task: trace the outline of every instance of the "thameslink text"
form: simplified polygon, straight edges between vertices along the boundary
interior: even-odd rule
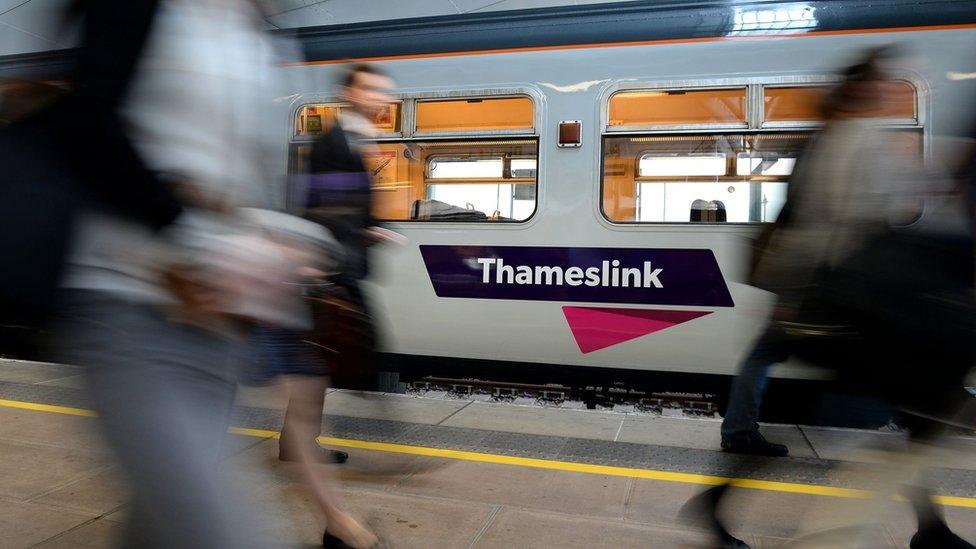
[[[491,272],[494,268],[494,283],[503,284],[561,286],[565,284],[571,286],[609,287],[664,288],[659,278],[663,268],[653,268],[650,261],[643,262],[643,269],[630,267],[621,268],[619,260],[604,260],[600,267],[591,267],[587,268],[550,266],[505,265],[502,258],[477,258],[483,270],[482,283],[487,284],[492,282]]]

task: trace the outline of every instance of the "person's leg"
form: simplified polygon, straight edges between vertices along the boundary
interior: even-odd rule
[[[288,402],[279,441],[279,461],[298,461],[301,456],[292,450],[299,444],[306,444],[319,454],[317,460],[322,463],[344,463],[348,458],[348,453],[318,448],[317,439],[321,433],[325,393],[328,385],[326,376],[316,375],[296,376],[296,379],[285,383]]]
[[[755,344],[734,381],[731,388],[727,410],[721,426],[722,446],[727,451],[747,453],[760,453],[766,455],[785,455],[789,452],[785,446],[769,443],[760,435],[758,421],[759,411],[768,381],[768,371],[771,366],[785,360],[789,355],[782,332],[770,325]]]
[[[283,447],[289,442],[293,440],[297,443],[304,441],[313,445],[320,433],[323,416],[324,398],[327,385],[325,376],[294,376],[298,378],[286,383],[288,402],[279,441]]]
[[[719,516],[720,504],[729,489],[730,484],[723,484],[709,489],[686,502],[679,511],[679,518],[683,521],[698,527],[702,527],[709,531],[714,538],[715,547],[726,549],[748,549],[749,545],[732,535],[726,528]]]
[[[933,495],[930,490],[922,488],[911,488],[908,498],[911,502],[917,519],[918,529],[910,541],[909,548],[914,549],[972,549],[974,546],[951,531],[932,499]]]
[[[324,364],[325,358],[307,339],[309,334],[287,330],[261,328],[255,335],[260,360],[265,362],[264,367],[269,373],[269,377],[294,376],[301,378],[302,382],[284,385],[293,387],[287,393],[288,401],[279,442],[279,461],[297,461],[300,457],[289,449],[293,447],[290,442],[307,444],[318,449],[316,439],[320,435],[327,381]],[[347,453],[331,450],[321,450],[318,460],[323,463],[344,463],[348,457]]]
[[[236,521],[236,502],[227,499],[217,468],[233,402],[237,355],[231,342],[198,329],[169,323],[155,308],[89,295],[73,308],[79,313],[62,324],[57,334],[69,361],[88,367],[89,386],[107,438],[134,487],[134,502],[127,543],[165,547],[245,547],[261,544],[241,528],[247,521]]]
[[[967,549],[975,547],[951,531],[934,501],[932,490],[920,482],[906,489],[907,495],[917,519],[917,530],[910,542],[910,549],[944,548],[949,549]],[[944,425],[938,421],[906,413],[906,424],[910,433],[909,437],[914,451],[937,444],[937,439],[944,433]],[[952,401],[951,397],[945,400]]]
[[[280,442],[280,451],[290,457],[289,461],[296,462],[305,483],[326,517],[327,533],[351,547],[372,547],[377,541],[377,537],[364,527],[342,508],[338,482],[330,467],[322,464],[321,451],[314,442],[320,431],[322,415],[322,400],[320,396],[325,393],[327,379],[323,376],[287,376],[282,381],[288,396],[288,410],[286,419],[287,437],[284,430]]]
[[[770,325],[757,341],[742,367],[732,386],[728,408],[721,427],[723,449],[737,453],[755,453],[767,455],[787,455],[786,446],[766,442],[759,433],[757,420],[762,397],[766,387],[768,368],[788,357],[782,334]],[[749,548],[746,543],[736,538],[728,531],[719,517],[723,501],[728,492],[729,484],[713,487],[691,499],[681,508],[680,516],[683,520],[705,528],[711,532],[717,547],[728,548]],[[733,471],[742,467],[741,458],[736,457],[731,464]]]

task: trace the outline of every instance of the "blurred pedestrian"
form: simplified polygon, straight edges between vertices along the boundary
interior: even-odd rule
[[[125,221],[153,233],[173,223],[183,208],[160,174],[150,168],[135,149],[121,110],[146,43],[158,2],[109,0],[94,2],[78,0],[63,18],[68,24],[80,24],[80,46],[66,86],[26,82],[6,88],[0,110],[0,154],[5,168],[0,173],[0,245],[7,263],[0,274],[0,323],[14,339],[3,346],[31,347],[40,328],[59,307],[58,287],[63,275],[71,233],[83,203],[109,209]]]
[[[300,326],[299,295],[290,300],[280,291],[299,269],[288,249],[262,235],[240,215],[240,206],[260,205],[272,180],[261,162],[265,149],[262,112],[270,105],[269,81],[275,52],[255,3],[247,0],[161,0],[157,2],[81,2],[86,31],[86,54],[90,71],[124,72],[126,85],[113,87],[105,104],[102,77],[81,82],[80,94],[91,96],[96,108],[85,116],[93,130],[68,133],[78,145],[77,165],[103,180],[109,200],[86,202],[76,222],[62,284],[65,290],[54,338],[63,361],[85,366],[91,393],[108,441],[135,490],[123,545],[131,547],[267,547],[253,531],[256,522],[245,518],[244,503],[231,497],[217,470],[227,432],[248,323],[256,321],[287,326]],[[144,33],[145,48],[112,37]],[[144,202],[130,209],[133,193]],[[130,12],[141,16],[133,22],[122,16]],[[119,122],[109,132],[98,124]]]
[[[378,243],[402,241],[402,237],[379,226],[372,215],[372,179],[366,165],[366,158],[378,148],[372,141],[378,133],[373,121],[392,101],[393,80],[379,69],[368,64],[356,64],[343,72],[337,87],[344,105],[338,120],[313,144],[303,206],[306,218],[321,224],[331,232],[341,245],[341,258],[329,283],[328,292],[312,302],[317,319],[317,342],[324,348],[330,376],[346,389],[377,390],[377,372],[373,353],[376,337],[360,282],[369,274],[368,247]],[[318,427],[312,432],[294,428],[293,417],[315,414],[307,420],[309,425],[320,425],[328,379],[320,375],[311,377],[292,389],[281,437],[279,457],[285,461],[295,460],[295,445],[309,445],[317,449]],[[341,463],[347,461],[347,453],[335,450],[315,450],[322,463]],[[300,401],[308,410],[298,411]]]
[[[328,463],[323,463],[323,455],[316,442],[321,430],[322,412],[322,396],[326,388],[327,362],[323,348],[314,342],[316,325],[324,319],[312,319],[307,296],[326,284],[325,279],[332,269],[340,247],[327,230],[313,222],[297,219],[287,225],[276,223],[277,230],[269,236],[293,253],[293,264],[304,265],[300,278],[294,279],[304,290],[307,322],[289,326],[260,325],[253,333],[258,376],[262,380],[275,382],[285,395],[287,407],[284,425],[279,440],[280,456],[286,461],[296,463],[302,479],[325,516],[326,526],[323,541],[325,547],[373,547],[378,541],[375,535],[343,509],[339,482]],[[315,249],[300,245],[304,242],[315,244]],[[268,218],[269,212],[259,212],[259,218]],[[333,323],[336,319],[330,318],[323,321]]]
[[[972,362],[972,244],[967,222],[939,223],[937,231],[923,231],[918,223],[934,197],[941,194],[915,159],[900,158],[887,152],[890,141],[879,118],[886,111],[891,79],[886,69],[893,52],[879,48],[845,71],[843,80],[828,98],[826,127],[808,148],[791,181],[785,222],[778,224],[765,243],[754,269],[753,284],[775,291],[779,297],[771,323],[747,363],[749,407],[754,418],[741,427],[755,429],[754,416],[766,367],[791,355],[838,372],[844,383],[863,393],[880,396],[906,409],[915,408],[915,417],[949,414],[952,388],[961,389],[961,375]],[[710,526],[720,547],[743,547],[747,545],[730,534],[718,517],[727,486],[716,487],[693,499],[684,509]],[[928,527],[934,514],[922,498],[914,498],[921,530],[942,541],[953,537],[946,527]],[[775,455],[784,455],[759,437],[727,449]],[[937,546],[916,538],[913,547]],[[917,438],[933,426],[912,430]]]

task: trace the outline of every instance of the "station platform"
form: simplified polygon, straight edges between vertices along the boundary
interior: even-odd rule
[[[349,463],[336,467],[342,478],[346,505],[376,531],[389,547],[495,548],[500,547],[701,547],[706,538],[699,530],[678,520],[678,511],[689,498],[735,475],[737,485],[729,525],[735,534],[754,547],[788,546],[808,525],[833,524],[859,514],[867,504],[871,467],[860,462],[874,455],[860,448],[897,445],[900,434],[792,425],[765,425],[768,438],[789,444],[791,457],[772,459],[751,458],[735,467],[734,457],[718,451],[720,420],[527,405],[470,397],[367,394],[336,390],[326,396],[327,427],[321,443],[350,452]],[[0,360],[0,547],[111,547],[121,534],[129,490],[102,439],[84,387],[84,370],[72,366]],[[306,547],[320,543],[323,521],[295,475],[275,458],[284,402],[271,388],[241,387],[223,468],[238,484],[273,502],[261,517],[278,539]],[[976,540],[976,438],[952,437],[948,449],[934,454],[932,478],[949,525],[967,540]],[[883,511],[878,516],[877,546],[906,547],[916,525],[906,502],[883,498]]]

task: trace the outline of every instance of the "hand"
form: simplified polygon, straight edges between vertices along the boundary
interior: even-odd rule
[[[174,266],[164,270],[162,276],[166,287],[179,303],[181,308],[186,312],[192,315],[209,315],[218,314],[224,311],[230,299],[227,292],[227,288],[216,284],[214,280],[205,273],[199,270]]]
[[[408,242],[407,238],[400,234],[390,230],[381,227],[373,226],[364,230],[365,234],[373,243],[384,244],[389,244],[401,246],[406,244]]]

